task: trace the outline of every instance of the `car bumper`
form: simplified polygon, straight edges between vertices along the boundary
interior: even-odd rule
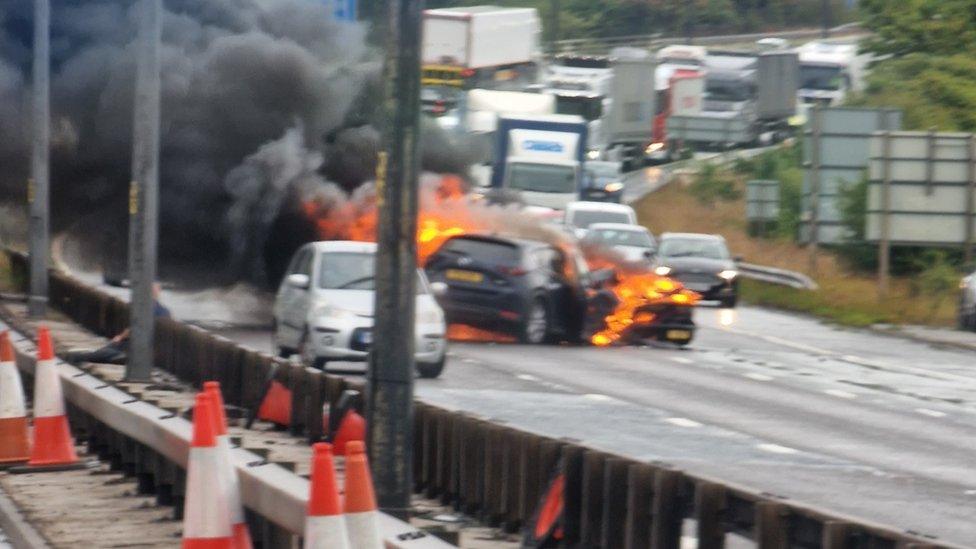
[[[673,277],[678,280],[688,289],[701,295],[701,299],[706,301],[727,299],[736,296],[737,292],[737,281],[728,282],[724,281],[714,283],[686,282],[682,280],[680,274]]]
[[[364,361],[368,358],[370,348],[376,343],[373,339],[373,326],[372,319],[364,318],[358,318],[350,321],[321,320],[315,323],[310,335],[315,357],[331,361]],[[437,362],[445,356],[447,345],[445,335],[446,330],[443,323],[418,323],[415,328],[415,361],[427,363]]]
[[[638,312],[649,312],[654,314],[654,319],[650,322],[632,325],[627,334],[631,339],[652,339],[682,343],[690,342],[697,328],[692,317],[693,307],[681,305],[666,305],[664,306],[654,306],[639,310]]]
[[[623,191],[610,192],[599,190],[583,190],[580,194],[580,200],[592,202],[597,202],[620,203],[622,199]]]

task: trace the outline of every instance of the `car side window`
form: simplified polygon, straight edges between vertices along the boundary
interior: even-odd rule
[[[293,256],[293,258],[288,267],[287,274],[295,274],[299,273],[299,267],[308,251],[304,250],[301,250]]]
[[[303,255],[298,264],[298,268],[297,273],[306,275],[311,277],[311,270],[313,253],[309,250],[306,250]]]

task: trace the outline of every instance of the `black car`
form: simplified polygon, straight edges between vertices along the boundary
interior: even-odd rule
[[[715,300],[720,302],[723,307],[733,307],[737,304],[738,286],[738,271],[736,261],[729,253],[725,240],[721,236],[689,233],[664,233],[661,237],[657,253],[655,273],[662,276],[667,276],[678,280],[687,288],[700,294],[703,300]]]
[[[583,257],[572,251],[566,251],[546,242],[497,236],[463,235],[450,238],[427,261],[425,269],[431,284],[444,283],[447,289],[439,293],[438,300],[445,312],[447,322],[470,325],[514,334],[520,341],[533,344],[559,340],[578,341],[583,334],[587,307],[587,288],[592,282]]]
[[[580,193],[580,199],[584,201],[621,203],[625,186],[622,181],[623,177],[621,163],[605,161],[587,161],[584,165],[583,187]]]

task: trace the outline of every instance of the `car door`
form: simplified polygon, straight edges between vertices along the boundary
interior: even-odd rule
[[[535,250],[533,259],[544,274],[545,282],[544,290],[549,308],[550,318],[556,328],[562,331],[566,329],[567,311],[567,300],[570,296],[569,289],[566,279],[565,260],[563,254],[558,250],[552,247],[546,247]]]
[[[311,283],[309,288],[302,288],[291,285],[287,281],[287,277],[293,274],[304,274],[311,280],[314,250],[307,246],[298,253],[283,283],[279,300],[281,304],[279,321],[280,325],[279,332],[282,336],[283,342],[293,348],[297,348],[305,329],[306,319],[311,293]]]

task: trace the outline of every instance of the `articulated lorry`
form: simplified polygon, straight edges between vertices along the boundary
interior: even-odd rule
[[[549,70],[549,75],[543,87],[544,91],[557,97],[557,113],[582,116],[588,121],[589,131],[587,157],[592,160],[609,160],[623,163],[624,167],[640,165],[652,139],[655,110],[654,76],[656,63],[645,51],[626,48],[614,49],[609,57],[561,56]]]
[[[860,66],[857,51],[857,45],[852,43],[810,42],[799,48],[800,79],[798,95],[802,105],[819,104],[823,106],[836,106],[841,104],[849,93],[859,88],[860,78]]]
[[[493,6],[473,6],[425,10],[423,16],[422,73],[422,85],[460,89],[480,88],[518,90],[536,81],[539,55],[540,18],[534,8],[505,8]]]
[[[569,203],[579,199],[587,150],[588,126],[582,117],[570,115],[499,117],[495,133],[494,157],[490,183],[491,190],[513,196],[526,206],[535,206],[556,209],[562,209]]]
[[[693,114],[671,115],[667,122],[668,139],[696,148],[722,148],[739,147],[780,140],[789,134],[789,119],[795,115],[799,75],[798,54],[788,51],[771,51],[759,53],[730,52],[712,53],[705,60],[705,91],[702,111]]]

